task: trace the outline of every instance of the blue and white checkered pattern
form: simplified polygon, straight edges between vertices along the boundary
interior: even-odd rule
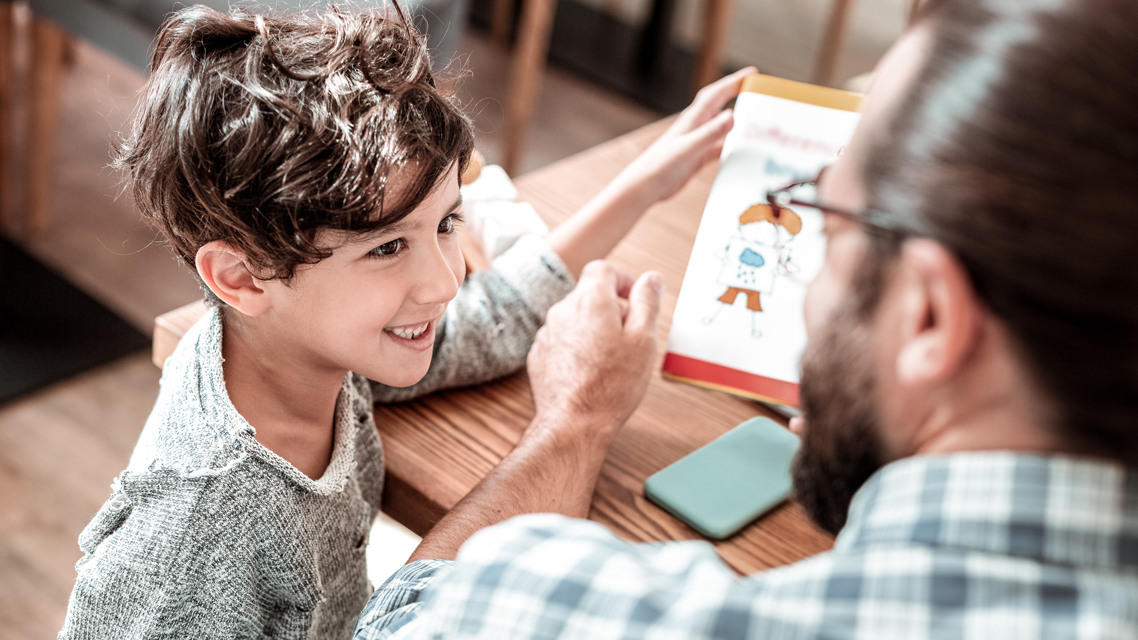
[[[1097,460],[988,452],[908,458],[881,469],[856,495],[847,525],[831,551],[789,566],[740,578],[721,562],[710,544],[697,542],[634,545],[621,540],[596,523],[550,515],[523,516],[478,533],[462,549],[456,562],[424,561],[407,565],[373,595],[357,626],[355,640],[462,638],[510,639],[579,638],[725,639],[734,638],[922,639],[929,638],[1138,638],[1138,473]]]

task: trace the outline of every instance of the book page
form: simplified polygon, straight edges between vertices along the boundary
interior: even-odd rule
[[[794,383],[799,380],[799,362],[806,340],[802,311],[806,288],[822,266],[825,250],[822,214],[815,209],[791,207],[795,214],[776,221],[766,203],[766,193],[795,181],[812,180],[851,138],[860,114],[803,103],[746,91],[736,99],[734,127],[726,139],[720,166],[701,221],[680,292],[668,342],[667,352],[767,378]],[[794,193],[813,202],[813,189],[805,188]]]

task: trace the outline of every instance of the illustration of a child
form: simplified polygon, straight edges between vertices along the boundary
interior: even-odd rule
[[[202,282],[212,310],[187,333],[165,365],[157,402],[111,495],[79,537],[84,553],[60,638],[348,638],[369,594],[364,551],[381,496],[384,463],[371,403],[407,399],[439,389],[483,382],[519,369],[549,307],[570,290],[585,263],[607,254],[651,204],[676,192],[701,165],[716,155],[733,120],[721,106],[736,93],[746,69],[706,88],[658,141],[577,214],[545,237],[524,237],[494,261],[493,268],[466,276],[456,231],[462,220],[459,178],[473,150],[472,126],[453,98],[440,90],[421,36],[406,24],[401,12],[255,13],[247,8],[228,15],[195,5],[170,16],[157,38],[148,82],[130,129],[117,150],[117,164],[128,173],[137,206]]]
[[[711,314],[703,319],[704,324],[711,324],[723,308],[734,305],[740,295],[745,297],[746,308],[751,312],[751,336],[760,339],[763,334],[757,327],[757,314],[763,312],[761,296],[773,294],[775,278],[778,274],[788,275],[793,267],[789,258],[789,242],[801,231],[802,221],[791,209],[784,209],[777,216],[768,204],[755,204],[739,215],[737,232],[730,238],[722,256],[723,265],[717,277],[717,282],[725,286],[727,290],[716,300],[720,303]]]

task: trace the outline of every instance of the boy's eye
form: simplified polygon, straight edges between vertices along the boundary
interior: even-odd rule
[[[396,254],[402,247],[404,243],[404,240],[400,238],[383,244],[371,250],[373,254],[379,256],[390,256]]]
[[[443,219],[438,226],[439,233],[449,234],[453,232],[455,228],[455,215],[452,214]]]

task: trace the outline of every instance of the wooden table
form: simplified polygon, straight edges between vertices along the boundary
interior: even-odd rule
[[[533,415],[532,398],[524,371],[491,384],[439,393],[408,403],[376,406],[375,417],[384,444],[387,469],[384,511],[422,536],[510,451]],[[648,476],[747,419],[761,414],[786,422],[751,401],[660,378],[656,373],[644,401],[617,436],[598,481],[589,517],[631,541],[699,540],[702,536],[646,500],[641,487]],[[665,339],[704,204],[718,166],[706,166],[676,197],[651,209],[610,257],[615,264],[633,274],[652,268],[662,272],[668,283],[661,312],[660,339]],[[551,226],[558,224],[588,200],[662,132],[668,122],[661,121],[517,179],[520,200],[530,202]],[[833,541],[810,523],[799,505],[785,504],[730,540],[715,545],[725,561],[742,574],[782,565],[828,549]],[[157,319],[155,335],[156,361],[162,362],[185,329],[205,311],[200,304],[173,311]]]

